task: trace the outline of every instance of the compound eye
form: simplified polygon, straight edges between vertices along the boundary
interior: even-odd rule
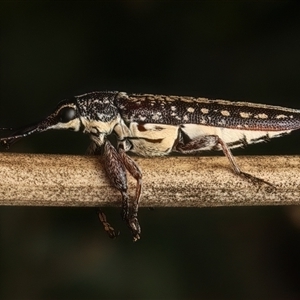
[[[76,110],[74,108],[70,107],[63,107],[59,112],[58,119],[59,117],[59,122],[66,123],[76,118]]]

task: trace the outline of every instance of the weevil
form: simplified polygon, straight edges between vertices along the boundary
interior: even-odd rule
[[[279,137],[292,131],[300,128],[300,110],[269,105],[189,97],[156,95],[150,94],[128,94],[124,92],[108,91],[104,92],[93,92],[77,96],[60,102],[52,113],[40,122],[16,130],[12,135],[0,139],[2,145],[8,149],[15,141],[32,134],[52,129],[70,129],[88,134],[92,141],[88,149],[89,154],[97,153],[102,149],[106,173],[112,185],[121,192],[122,202],[122,217],[127,224],[131,231],[134,242],[140,238],[141,230],[138,219],[138,206],[141,195],[142,185],[142,173],[138,165],[126,152],[130,152],[143,156],[164,156],[173,152],[188,154],[211,150],[221,150],[229,160],[234,173],[256,184],[271,184],[261,179],[241,171],[230,149],[245,146],[249,144],[263,142],[275,137]],[[126,171],[136,180],[136,190],[134,200],[129,202]],[[116,236],[114,230],[107,221],[105,216],[100,209],[98,215],[105,229],[112,238]],[[117,145],[113,146],[107,138],[114,133],[117,139]]]

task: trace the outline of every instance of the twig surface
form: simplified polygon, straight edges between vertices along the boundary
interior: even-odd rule
[[[225,157],[188,157],[141,158],[134,157],[141,168],[143,173],[143,188],[140,206],[159,207],[194,207],[217,206],[268,205],[283,205],[300,204],[300,158],[295,156],[264,156],[238,157],[237,160],[242,170],[272,183],[276,188],[272,189],[268,185],[259,187],[240,178],[231,171],[229,163]],[[120,197],[119,192],[110,187],[101,162],[101,157],[89,156],[48,155],[0,153],[0,205],[45,206],[120,206]],[[135,181],[128,174],[129,190],[130,195],[134,195],[135,189]]]

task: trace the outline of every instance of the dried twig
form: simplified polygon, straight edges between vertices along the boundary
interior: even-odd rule
[[[271,189],[266,186],[260,188],[233,174],[226,157],[175,157],[153,158],[135,158],[143,172],[143,186],[141,206],[188,207],[219,206],[264,205],[283,205],[300,204],[300,158],[293,156],[276,156],[260,157],[238,157],[237,160],[242,170],[264,179],[274,185],[277,189]],[[120,205],[120,197],[119,192],[110,187],[101,163],[101,157],[57,155],[48,155],[0,153],[0,205],[63,206],[113,206]],[[135,191],[135,182],[129,175],[129,189],[131,196]]]

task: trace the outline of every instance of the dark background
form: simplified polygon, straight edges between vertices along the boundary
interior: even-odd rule
[[[241,100],[299,108],[300,84],[300,11],[296,1],[272,2],[214,2],[111,1],[95,2],[8,2],[0,2],[0,127],[23,125],[39,119],[51,111],[59,101],[67,97],[95,90],[115,90],[133,92],[186,95],[228,99],[234,101]],[[300,211],[298,207],[266,207],[178,209],[139,210],[144,237],[137,243],[132,243],[129,232],[120,219],[118,209],[111,208],[105,209],[115,226],[121,229],[121,236],[116,240],[110,240],[102,230],[93,208],[44,208],[0,207],[0,299],[296,299],[300,298]],[[83,154],[89,142],[87,137],[77,133],[55,131],[29,137],[16,144],[11,151],[20,152]],[[271,154],[299,154],[299,133],[234,152],[238,155]]]

